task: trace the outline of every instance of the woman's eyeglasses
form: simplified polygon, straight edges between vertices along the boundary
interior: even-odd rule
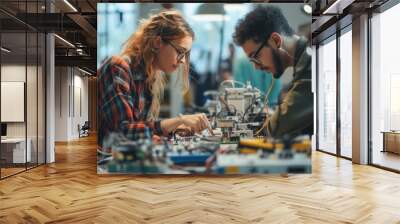
[[[168,40],[163,40],[166,42],[174,48],[177,53],[177,61],[180,62],[186,55],[186,58],[188,58],[190,54],[190,50],[188,51],[183,50],[182,48],[176,45],[172,42]]]

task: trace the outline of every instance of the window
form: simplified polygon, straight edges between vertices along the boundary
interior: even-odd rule
[[[343,31],[343,33],[340,37],[340,148],[341,156],[352,158],[352,36],[351,25],[347,30]]]
[[[371,124],[372,156],[371,154],[373,164],[386,167],[393,169],[400,170],[400,158],[399,154],[400,136],[400,107],[399,99],[400,91],[400,73],[399,60],[400,44],[397,37],[400,35],[399,29],[396,29],[400,20],[400,6],[399,4],[379,14],[374,15],[371,19],[371,27],[372,31],[371,42],[371,95],[370,108]]]
[[[120,3],[116,4],[104,3],[99,3],[98,6],[97,18],[98,22],[98,35],[97,44],[98,48],[97,63],[98,67],[104,60],[112,55],[117,54],[121,52],[121,48],[123,44],[136,29],[138,22],[138,8],[137,4],[133,4],[127,3],[124,4]]]
[[[331,36],[326,42],[319,46],[318,51],[318,114],[318,149],[324,151],[332,153],[336,153],[336,116],[336,78],[337,74],[336,69],[336,36]]]
[[[0,68],[1,93],[0,104],[2,132],[2,138],[0,146],[0,178],[4,178],[11,175],[18,173],[45,163],[45,70],[44,68],[46,55],[45,48],[45,35],[38,30],[32,29],[20,22],[13,23],[2,23],[0,31],[0,43],[1,47]],[[18,7],[21,11],[20,16],[27,15],[23,13],[42,13],[41,5],[44,5],[44,1],[27,2],[25,1],[8,1],[0,4],[3,6]],[[15,19],[1,12],[0,16],[4,20],[14,21]]]

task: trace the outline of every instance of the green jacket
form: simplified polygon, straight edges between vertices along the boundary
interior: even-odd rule
[[[297,44],[295,52],[295,58],[293,78],[288,92],[277,109],[267,121],[266,132],[273,137],[281,137],[286,134],[293,135],[302,133],[303,134],[312,134],[313,126],[313,98],[311,78],[311,57],[312,52],[310,47],[308,46],[308,42],[305,38],[301,38]]]

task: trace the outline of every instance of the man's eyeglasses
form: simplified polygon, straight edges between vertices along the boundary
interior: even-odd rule
[[[258,58],[260,52],[264,46],[269,46],[268,43],[268,39],[270,38],[266,38],[262,43],[259,48],[255,51],[255,53],[249,56],[249,60],[254,63],[258,65],[262,66],[262,63]]]
[[[176,45],[172,42],[168,40],[163,40],[166,42],[174,48],[177,53],[177,61],[180,62],[186,55],[186,58],[188,58],[190,54],[190,50],[188,51],[183,50],[182,48]]]

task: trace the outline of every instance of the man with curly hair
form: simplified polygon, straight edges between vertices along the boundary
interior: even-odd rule
[[[289,25],[287,20],[278,7],[270,6],[259,6],[245,16],[245,18],[240,20],[236,26],[233,38],[236,45],[241,46],[247,56],[257,69],[272,73],[275,79],[279,79],[287,68],[293,67],[293,78],[289,89],[283,100],[279,104],[277,110],[270,116],[266,120],[263,127],[266,132],[271,136],[276,137],[283,137],[284,135],[313,134],[313,96],[311,88],[311,51],[308,40],[304,37],[297,36]]]

